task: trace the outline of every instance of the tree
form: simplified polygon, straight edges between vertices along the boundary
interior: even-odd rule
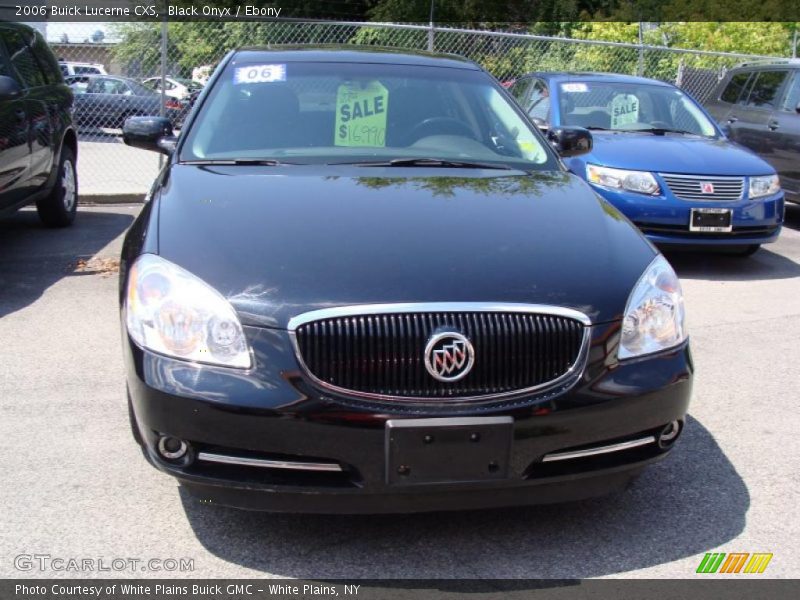
[[[664,23],[659,29],[667,36],[668,46],[725,52],[733,52],[749,54],[786,55],[790,47],[793,30],[797,23],[758,22],[754,23],[729,22],[686,22],[682,23]]]
[[[518,29],[521,25],[526,29],[532,25],[540,25],[544,26],[536,33],[553,33],[547,30],[550,25],[575,20],[580,13],[590,14],[603,7],[612,3],[612,0],[378,0],[373,8],[368,11],[370,20],[394,22],[429,22],[432,4],[435,23],[443,24],[451,23],[466,27],[476,27],[509,28]]]
[[[577,49],[573,58],[574,67],[582,70],[636,74],[640,55],[636,48],[599,45],[581,45]],[[595,22],[584,24],[576,33],[576,37],[587,40],[634,43],[638,42],[639,24],[626,22]]]
[[[144,77],[153,75],[157,73],[160,65],[160,23],[123,23],[116,26],[120,42],[114,46],[112,51],[116,60],[123,65],[123,72],[130,75],[138,75]],[[168,40],[168,51],[177,52],[171,40]]]

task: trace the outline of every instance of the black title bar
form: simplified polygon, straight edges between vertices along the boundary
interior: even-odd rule
[[[772,600],[792,600],[800,596],[800,580],[761,579],[756,575],[744,575],[737,578],[715,579],[713,575],[684,580],[628,580],[620,579],[598,580],[372,580],[212,579],[197,580],[97,579],[52,579],[0,580],[0,597],[4,600],[202,600],[298,600],[303,599],[326,600],[340,599],[375,600],[454,600],[460,598],[472,600],[525,600],[531,598],[538,600],[641,600],[647,598],[691,598],[695,600],[750,600],[764,598]]]
[[[257,19],[277,20],[382,21],[420,23],[488,25],[499,23],[530,24],[544,22],[592,21],[600,20],[634,22],[711,21],[749,21],[800,22],[800,3],[796,0],[488,0],[466,3],[461,0],[144,0],[0,0],[0,18],[15,21],[93,22],[128,21],[252,20]]]

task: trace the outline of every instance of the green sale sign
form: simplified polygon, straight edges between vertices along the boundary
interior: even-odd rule
[[[377,80],[364,84],[347,82],[339,86],[337,93],[335,133],[335,145],[340,146],[367,147],[385,147],[385,141],[387,114],[389,98],[386,88]]]

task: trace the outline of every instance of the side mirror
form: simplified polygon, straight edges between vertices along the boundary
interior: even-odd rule
[[[540,131],[545,132],[549,129],[549,125],[542,119],[538,117],[531,117],[531,119],[534,124]]]
[[[21,96],[22,90],[18,82],[14,79],[12,77],[0,75],[0,100],[12,99]]]
[[[128,117],[123,124],[123,140],[125,144],[134,147],[159,152],[170,156],[174,150],[177,139],[173,132],[172,125],[168,118],[155,116],[140,116],[138,117]]]
[[[593,145],[593,141],[591,133],[586,129],[578,127],[556,127],[548,130],[547,135],[548,140],[561,157],[570,157],[585,154],[592,151]]]
[[[796,112],[800,113],[800,103],[799,101],[795,108]]]

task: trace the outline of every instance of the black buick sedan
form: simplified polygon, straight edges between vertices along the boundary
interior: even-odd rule
[[[123,245],[120,299],[132,430],[147,459],[205,502],[257,509],[310,512],[413,512],[563,501],[607,493],[624,486],[647,465],[664,457],[680,435],[690,396],[693,370],[686,333],[681,285],[669,264],[620,213],[564,168],[559,158],[590,150],[591,134],[579,128],[552,128],[545,139],[492,77],[473,63],[454,57],[373,50],[295,49],[234,51],[220,64],[176,139],[166,119],[130,117],[123,128],[126,143],[167,153],[169,159]]]

